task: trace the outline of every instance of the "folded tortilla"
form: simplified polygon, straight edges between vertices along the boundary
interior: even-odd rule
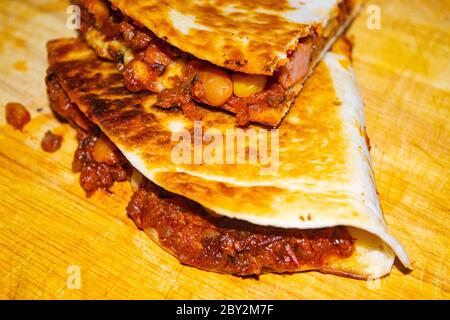
[[[149,90],[160,93],[157,104],[162,108],[181,107],[189,118],[199,118],[198,112],[182,98],[173,99],[173,91],[186,93],[186,87],[190,87],[189,99],[201,106],[212,106],[236,114],[237,124],[244,126],[253,121],[271,127],[278,126],[316,65],[357,14],[362,5],[360,0],[259,1],[200,1],[110,0],[110,3],[103,0],[76,0],[83,10],[81,34],[100,57],[116,61],[123,72],[127,88],[133,91]],[[193,85],[191,74],[203,69],[221,79],[208,86],[200,75]],[[186,71],[186,65],[194,59],[206,63],[194,71]],[[222,86],[222,94],[216,94],[215,86]],[[161,94],[165,90],[172,89],[171,94]],[[172,56],[171,62],[160,57]]]
[[[278,152],[278,159],[264,163],[223,164],[219,163],[182,163],[175,161],[173,151],[180,142],[180,133],[193,133],[197,124],[185,118],[180,110],[164,111],[154,106],[156,96],[147,92],[132,93],[124,88],[120,75],[113,64],[98,59],[81,40],[55,40],[48,44],[50,68],[47,73],[57,80],[73,103],[113,141],[133,166],[147,178],[164,189],[194,201],[216,215],[239,219],[256,225],[282,228],[307,229],[346,226],[355,240],[355,251],[349,258],[332,260],[327,265],[318,267],[302,266],[299,271],[313,269],[361,278],[377,278],[389,273],[396,255],[406,267],[411,267],[408,256],[396,239],[389,234],[383,218],[376,190],[364,120],[363,104],[355,83],[347,46],[341,42],[332,52],[327,54],[304,89],[302,98],[296,100],[292,109],[277,130],[268,132],[268,141],[278,135],[278,145],[268,144],[269,154]],[[235,126],[233,117],[222,113],[203,110],[202,130],[212,135],[222,133]],[[241,131],[248,133],[262,128],[253,125]],[[195,138],[187,144],[195,150]]]

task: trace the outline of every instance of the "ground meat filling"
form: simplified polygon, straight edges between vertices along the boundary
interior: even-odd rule
[[[238,126],[247,126],[252,119],[251,114],[274,108],[279,108],[285,99],[286,90],[295,84],[300,82],[307,76],[312,63],[325,45],[326,41],[333,34],[328,34],[327,30],[322,31],[319,27],[310,37],[301,39],[297,48],[288,53],[289,60],[286,65],[279,68],[272,77],[259,76],[268,80],[254,80],[254,76],[250,75],[244,81],[234,80],[248,76],[242,73],[235,73],[203,61],[199,61],[189,54],[183,52],[157,37],[149,30],[125,16],[114,6],[103,0],[74,0],[81,8],[81,34],[85,34],[92,29],[100,31],[107,41],[118,40],[124,43],[128,49],[132,50],[135,59],[124,63],[124,54],[116,49],[106,54],[116,60],[121,67],[124,75],[124,81],[128,89],[133,92],[148,90],[159,94],[157,105],[163,108],[180,107],[190,119],[198,120],[200,116],[198,111],[194,106],[198,103],[222,108],[236,114]],[[175,86],[171,88],[166,88],[159,78],[173,61],[180,58],[189,63],[184,75],[177,79]],[[344,0],[339,5],[340,9],[339,15],[331,26],[346,20],[350,12],[351,0]],[[190,75],[192,69],[188,66],[191,62],[207,65],[207,71],[197,70],[199,76],[192,85]],[[186,88],[192,90],[187,93]],[[205,75],[203,80],[201,74]]]
[[[80,172],[80,184],[85,191],[90,195],[99,189],[107,190],[112,186],[115,181],[126,181],[130,175],[130,166],[124,157],[120,155],[120,153],[117,149],[111,152],[117,155],[107,158],[108,160],[104,162],[100,162],[96,161],[96,157],[99,141],[106,139],[104,135],[96,135],[91,132],[87,133],[81,130],[77,131],[77,137],[79,144],[75,154],[72,166],[73,172]],[[106,151],[108,153],[112,151]]]
[[[73,172],[80,173],[80,184],[89,197],[99,189],[108,190],[113,185],[115,181],[125,181],[131,176],[131,168],[128,162],[115,145],[92,123],[88,120],[75,104],[72,103],[53,75],[49,74],[46,79],[47,87],[51,108],[60,119],[67,121],[73,125],[77,131],[78,148],[75,152],[72,168]]]
[[[258,275],[265,272],[293,272],[303,268],[319,268],[325,266],[332,258],[348,258],[354,251],[354,241],[345,227],[338,227],[307,230],[274,228],[254,225],[243,221],[210,215],[199,205],[185,198],[170,193],[147,181],[134,194],[127,208],[128,215],[134,219],[138,227],[145,230],[153,236],[158,238],[161,245],[176,256],[182,263],[207,270],[243,276],[252,275]]]
[[[273,83],[266,85],[266,89],[260,93],[256,93],[248,97],[242,98],[233,95],[224,105],[224,109],[232,112],[236,114],[236,121],[239,126],[246,126],[250,123],[250,119],[249,112],[259,112],[265,109],[270,108],[276,108],[283,100],[285,95],[285,91],[281,85],[277,83],[273,82]]]

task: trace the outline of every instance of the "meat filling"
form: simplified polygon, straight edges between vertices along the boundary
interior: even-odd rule
[[[207,62],[198,60],[194,57],[181,51],[155,36],[151,31],[141,26],[122,14],[118,9],[103,0],[76,0],[75,3],[80,5],[82,9],[82,22],[81,33],[85,34],[94,29],[100,31],[107,41],[117,40],[133,51],[134,58],[128,64],[124,60],[124,53],[117,49],[96,50],[97,54],[106,58],[111,58],[123,66],[125,84],[130,91],[136,92],[144,90],[148,90],[159,94],[157,105],[163,108],[181,107],[188,117],[198,119],[198,113],[192,105],[198,103],[219,107],[237,114],[237,123],[242,126],[248,125],[251,119],[249,109],[259,112],[272,108],[278,108],[282,104],[286,94],[286,90],[297,83],[301,83],[307,76],[315,59],[325,45],[326,39],[332,35],[326,30],[322,32],[319,27],[311,36],[299,40],[297,48],[289,53],[287,63],[276,71],[272,77],[249,75],[224,69],[213,65]],[[172,62],[182,60],[185,67],[181,75],[176,75],[172,85],[166,86],[162,77]],[[345,0],[340,3],[340,13],[332,25],[345,21],[350,13],[351,0]],[[191,73],[196,72],[195,83],[191,83]],[[191,91],[186,93],[186,87]]]
[[[138,227],[145,230],[167,250],[176,256],[180,262],[203,269],[218,272],[243,276],[256,275],[267,272],[293,272],[302,269],[319,269],[326,266],[332,259],[349,257],[354,251],[354,241],[345,227],[339,227],[305,230],[268,227],[254,225],[243,221],[222,217],[212,216],[202,207],[196,203],[177,195],[172,194],[147,181],[134,194],[127,208],[128,215],[134,219]]]
[[[75,152],[72,168],[73,172],[80,173],[80,184],[87,194],[91,195],[99,189],[107,190],[113,185],[115,181],[124,181],[130,178],[131,168],[125,157],[121,153],[118,149],[94,124],[89,121],[74,103],[72,103],[67,95],[56,80],[53,74],[49,74],[46,79],[47,89],[50,101],[51,108],[61,120],[65,120],[72,124],[77,130],[77,134],[78,146]]]
[[[313,41],[309,38],[305,39],[307,40],[300,42],[296,50],[292,53],[290,59],[285,66],[281,67],[275,74],[275,77],[280,84],[286,89],[298,82],[306,76],[308,72],[309,68],[309,62],[310,62],[313,49]]]

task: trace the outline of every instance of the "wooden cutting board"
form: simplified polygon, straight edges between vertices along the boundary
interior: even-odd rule
[[[127,184],[115,185],[112,195],[101,193],[87,199],[78,183],[78,177],[71,172],[71,161],[75,147],[74,132],[69,126],[57,122],[49,112],[44,82],[45,71],[47,66],[45,44],[48,39],[74,35],[65,25],[67,3],[59,0],[0,1],[0,298],[13,299],[47,298],[51,299],[216,298],[283,298],[287,299],[320,298],[450,298],[449,270],[450,176],[450,1],[396,0],[370,1],[381,13],[381,29],[373,29],[369,14],[364,11],[350,30],[355,39],[354,62],[358,82],[366,105],[367,125],[373,148],[374,167],[381,201],[390,230],[404,245],[414,263],[414,271],[406,273],[397,262],[389,277],[373,282],[360,281],[312,272],[289,275],[264,275],[258,279],[246,279],[200,271],[180,264],[156,245],[127,218],[125,208],[131,192]],[[22,102],[32,113],[32,120],[21,133],[5,124],[4,105],[11,101]],[[44,153],[39,146],[40,139],[49,127],[64,135],[63,147],[54,154]]]

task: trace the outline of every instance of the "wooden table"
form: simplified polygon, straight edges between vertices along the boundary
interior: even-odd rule
[[[0,1],[0,298],[14,299],[43,298],[57,299],[210,298],[283,298],[287,299],[318,298],[450,298],[449,263],[450,188],[449,184],[450,152],[450,1],[390,0],[369,1],[380,7],[381,29],[367,28],[369,15],[364,11],[350,30],[355,39],[354,60],[357,77],[366,105],[367,124],[373,147],[372,152],[381,201],[390,230],[403,243],[414,262],[415,271],[404,273],[397,262],[390,276],[375,282],[360,281],[312,272],[292,275],[264,275],[258,279],[245,279],[200,271],[180,264],[156,245],[128,219],[124,210],[131,193],[128,184],[115,185],[112,197],[100,192],[87,200],[78,183],[78,177],[71,172],[71,161],[75,146],[74,133],[70,127],[56,121],[49,112],[44,82],[45,70],[47,66],[45,44],[48,39],[74,35],[65,25],[67,3],[58,0]],[[4,124],[4,105],[11,101],[20,101],[32,112],[32,120],[21,133]],[[49,127],[64,135],[63,147],[54,154],[44,153],[39,146],[40,139]],[[80,271],[80,283],[71,280]]]

